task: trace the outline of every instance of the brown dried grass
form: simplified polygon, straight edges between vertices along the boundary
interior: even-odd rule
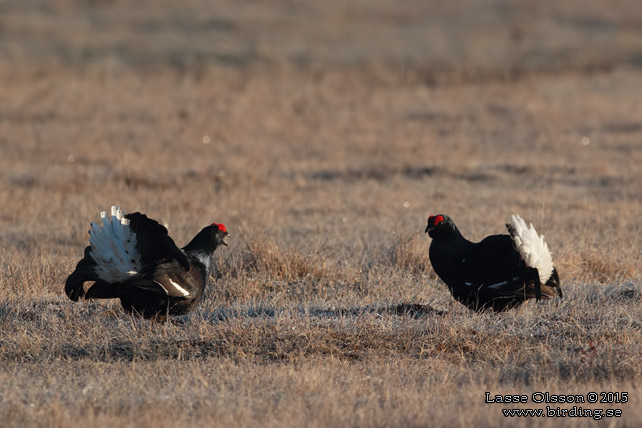
[[[167,36],[152,69],[137,62],[147,36],[135,23],[156,23],[162,36],[172,21],[158,9],[133,13],[118,1],[94,10],[99,21],[120,23],[97,38],[88,38],[89,50],[134,39],[121,67],[100,56],[77,68],[74,50],[65,50],[73,33],[46,20],[48,50],[40,61],[28,36],[37,27],[15,27],[29,12],[40,18],[47,11],[35,4],[10,10],[14,21],[2,21],[7,33],[23,39],[14,64],[0,59],[0,204],[0,418],[3,426],[441,426],[558,426],[560,419],[504,419],[499,405],[483,403],[485,391],[502,394],[544,391],[560,394],[612,391],[630,393],[618,424],[635,426],[640,419],[642,235],[639,69],[616,65],[637,47],[635,25],[626,25],[607,49],[598,49],[602,40],[593,33],[577,40],[597,48],[565,62],[552,52],[551,66],[528,65],[518,47],[497,66],[493,48],[504,39],[474,20],[465,40],[478,40],[478,52],[425,45],[428,52],[446,52],[440,67],[340,63],[341,51],[311,43],[322,62],[299,68],[282,62],[289,45],[271,33],[258,53],[271,64],[225,67],[182,56],[172,59],[180,40]],[[166,224],[180,246],[211,221],[225,222],[231,234],[230,247],[217,250],[215,282],[195,312],[165,324],[126,316],[117,302],[69,302],[62,287],[86,245],[88,222],[114,202],[130,212],[140,210]],[[505,231],[503,223],[515,211],[545,234],[562,279],[565,299],[544,304],[530,303],[508,314],[472,313],[454,302],[431,268],[427,255],[429,242],[423,231],[428,213],[449,213],[470,240]],[[405,22],[413,16],[400,6],[345,11],[331,1],[319,13],[331,13],[308,33],[275,19],[278,9],[270,9],[263,27],[279,22],[294,34],[334,34],[336,22],[356,18],[355,34],[372,34],[372,22]],[[558,32],[557,21],[575,23],[573,10],[559,4],[554,19],[541,15],[542,28]],[[528,37],[532,12],[515,21],[514,37],[525,33],[524,52],[543,38]],[[82,30],[75,2],[58,2],[55,11]],[[609,20],[618,14],[614,8],[603,18],[599,2],[582,3],[583,13]],[[200,2],[192,0],[185,7],[187,23]],[[384,56],[398,50],[381,40]],[[594,422],[586,418],[564,422],[585,426]],[[453,12],[442,4],[430,16]],[[637,22],[636,11],[628,11],[625,22]],[[231,22],[243,22],[243,16],[222,15]],[[246,12],[230,6],[225,14]],[[231,32],[249,31],[239,24]]]

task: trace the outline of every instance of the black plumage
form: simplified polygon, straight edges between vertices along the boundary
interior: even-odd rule
[[[65,292],[71,300],[76,301],[82,297],[86,299],[105,299],[118,298],[126,311],[135,313],[147,318],[186,314],[200,302],[212,271],[212,256],[217,247],[225,244],[224,239],[228,234],[224,225],[215,223],[204,228],[182,249],[177,247],[164,226],[138,212],[125,215],[115,216],[112,208],[112,221],[107,223],[107,232],[103,233],[95,224],[90,232],[98,231],[100,236],[92,235],[89,246],[84,250],[84,257],[77,265],[75,271],[66,279]],[[85,289],[84,282],[95,282]],[[92,237],[97,247],[92,248]],[[108,228],[114,224],[114,231]]]
[[[429,252],[431,264],[439,277],[445,282],[455,299],[473,310],[491,309],[497,311],[501,311],[519,306],[529,298],[546,299],[562,295],[557,270],[553,267],[548,279],[541,281],[538,269],[529,265],[516,247],[515,232],[510,225],[507,225],[512,236],[506,235],[490,235],[477,244],[464,238],[452,220],[444,214],[429,217],[426,231],[432,239]]]

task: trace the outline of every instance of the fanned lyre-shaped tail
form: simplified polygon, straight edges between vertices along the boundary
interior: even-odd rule
[[[123,281],[142,271],[141,255],[137,248],[137,235],[130,227],[130,221],[118,206],[111,206],[111,217],[105,212],[101,212],[102,226],[92,222],[90,232],[91,257],[95,260],[97,273],[101,280],[112,283]]]
[[[539,236],[533,225],[527,226],[523,219],[517,215],[511,215],[510,219],[510,223],[506,225],[510,235],[514,242],[515,247],[523,260],[527,266],[537,269],[541,283],[546,283],[553,272],[553,264],[552,257],[543,236]]]
[[[75,271],[66,279],[65,290],[70,299],[76,301],[85,295],[83,284],[88,281],[102,281],[108,283],[115,283],[123,281],[141,272],[142,268],[141,257],[136,248],[136,235],[129,226],[130,222],[118,206],[112,206],[110,216],[105,212],[101,212],[102,225],[91,222],[89,245],[85,250],[84,257],[77,265]]]
[[[518,215],[511,215],[510,222],[506,226],[516,249],[527,267],[537,270],[537,275],[534,279],[535,297],[537,299],[554,297],[556,293],[560,298],[563,295],[560,287],[559,276],[553,264],[552,256],[542,234],[540,237],[531,223],[528,227],[524,220]]]
[[[83,259],[78,263],[74,272],[67,279],[64,290],[70,299],[76,301],[85,295],[83,284],[89,280],[97,283],[85,293],[87,298],[114,297],[109,291],[111,284],[122,283],[140,274],[147,272],[157,264],[176,259],[185,270],[190,270],[190,265],[186,256],[168,235],[167,229],[157,222],[138,212],[126,215],[118,206],[112,206],[110,216],[105,212],[100,213],[102,224],[91,223],[89,245],[85,250]]]

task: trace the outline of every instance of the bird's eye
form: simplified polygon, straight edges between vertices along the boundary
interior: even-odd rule
[[[441,215],[436,215],[438,216],[434,217],[433,225],[436,226],[444,221],[444,217]]]

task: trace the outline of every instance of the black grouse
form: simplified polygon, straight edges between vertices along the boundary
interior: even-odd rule
[[[119,298],[124,309],[147,318],[186,314],[200,302],[212,270],[212,255],[218,246],[225,245],[224,239],[228,234],[224,225],[215,223],[204,228],[183,248],[179,249],[169,236],[166,227],[138,212],[126,215],[119,207],[113,206],[109,217],[106,212],[101,212],[102,225],[91,223],[89,246],[85,248],[84,257],[77,265],[75,270],[66,280],[65,291],[70,300],[77,301],[81,297],[88,299],[104,299]],[[87,290],[82,285],[88,281],[95,281]]]
[[[510,216],[510,223],[506,224],[509,235],[490,235],[477,244],[464,238],[452,220],[446,215],[441,214],[429,217],[425,231],[432,239],[429,252],[430,261],[436,273],[447,285],[455,299],[473,310],[491,309],[501,311],[519,306],[528,299],[547,299],[557,296],[562,297],[559,278],[543,236],[539,236],[532,225],[528,228],[524,221],[517,215]]]

